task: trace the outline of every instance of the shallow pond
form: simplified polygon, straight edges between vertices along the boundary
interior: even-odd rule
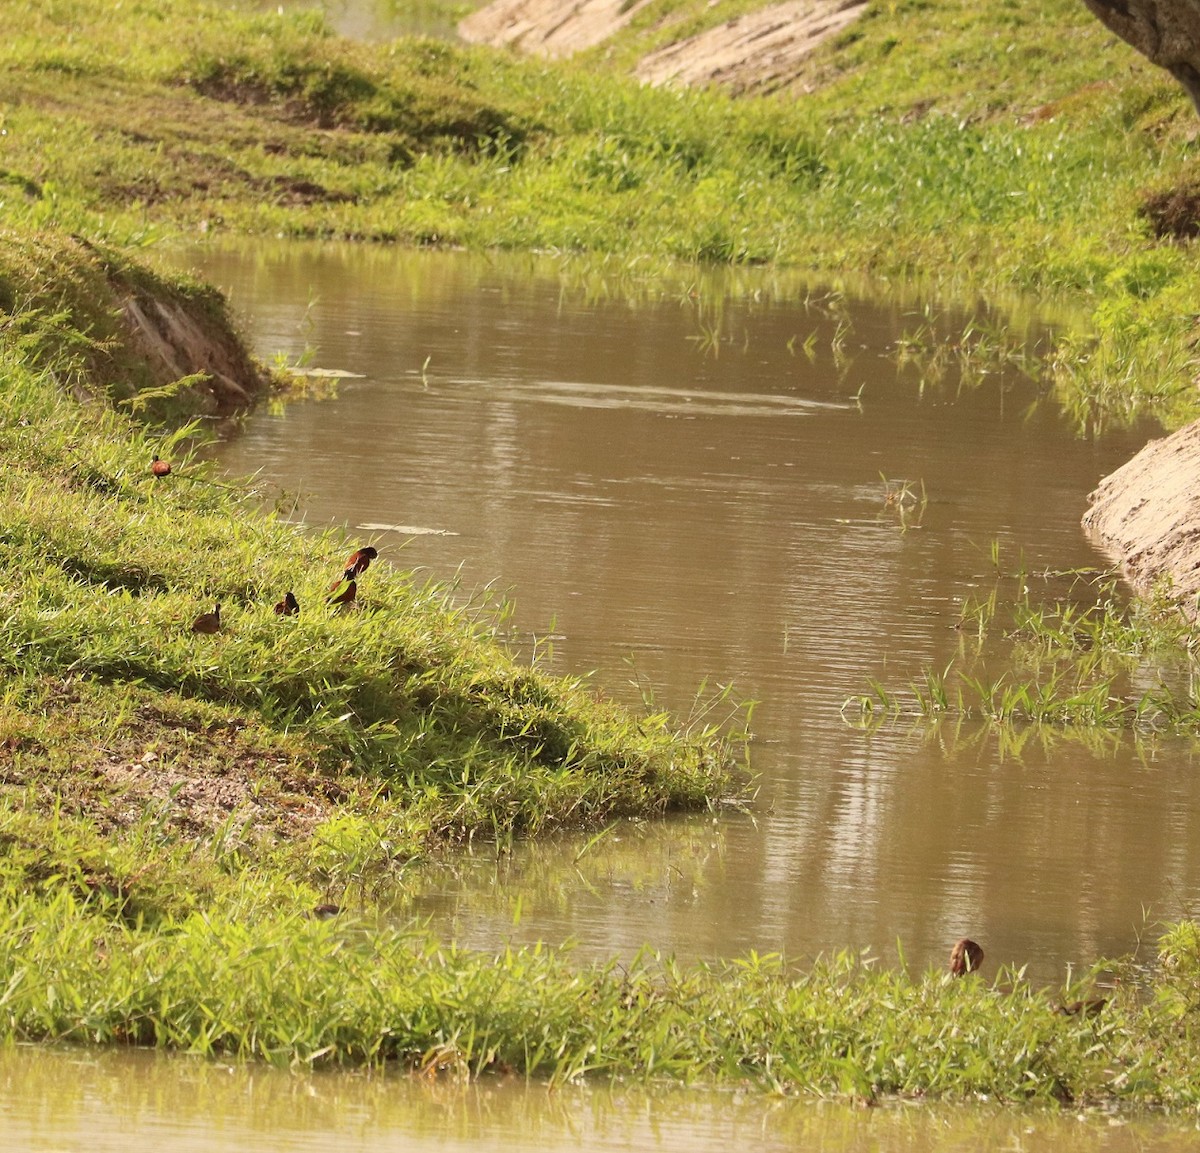
[[[685,957],[780,951],[798,960],[845,947],[919,967],[943,964],[951,942],[967,933],[985,946],[987,965],[1024,965],[1035,980],[1055,984],[1102,956],[1129,952],[1157,921],[1192,911],[1200,880],[1200,792],[1190,745],[1031,735],[1018,747],[989,725],[895,725],[868,733],[846,722],[841,706],[875,677],[897,688],[947,663],[965,639],[957,628],[963,599],[989,594],[1000,570],[1071,570],[1103,564],[1078,527],[1089,488],[1138,448],[1147,430],[1084,439],[1016,372],[966,384],[952,371],[939,384],[895,360],[896,343],[928,323],[961,334],[967,317],[903,300],[837,295],[777,276],[718,274],[678,286],[589,277],[553,260],[268,244],[239,251],[204,248],[183,258],[231,293],[261,354],[315,352],[316,364],[362,375],[340,382],[337,398],[258,413],[218,451],[231,473],[253,473],[297,520],[346,524],[355,539],[374,539],[389,562],[512,596],[511,640],[565,674],[594,672],[597,687],[635,702],[645,693],[683,717],[705,714],[718,681],[755,700],[753,761],[760,788],[750,813],[635,824],[498,853],[488,845],[421,875],[396,915],[431,917],[437,930],[469,945],[571,940],[586,955],[629,954],[645,944]],[[1029,579],[1034,595],[1068,592],[1073,578]]]

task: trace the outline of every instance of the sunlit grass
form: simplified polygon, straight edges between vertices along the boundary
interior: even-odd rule
[[[1197,287],[1187,242],[1153,236],[1144,208],[1150,199],[1194,179],[1189,105],[1173,81],[1118,44],[1080,4],[1062,0],[1027,13],[1001,5],[873,4],[847,33],[814,53],[803,97],[731,100],[718,91],[652,90],[621,76],[640,50],[730,15],[697,3],[649,5],[613,43],[575,64],[522,61],[509,54],[419,39],[356,45],[332,35],[315,12],[245,16],[185,0],[107,8],[71,3],[7,13],[13,34],[0,49],[0,91],[7,97],[0,178],[0,221],[22,230],[50,227],[136,246],[180,232],[234,232],[523,249],[639,260],[791,265],[837,275],[845,271],[921,281],[933,291],[1073,301],[1091,320],[1041,358],[1047,380],[1084,429],[1150,412],[1173,424],[1196,411],[1190,309]],[[944,338],[969,372],[1012,347],[1002,333],[975,331],[969,339],[917,331],[907,349],[936,370]]]
[[[1017,974],[1002,973],[996,984],[876,968],[864,958],[840,954],[797,973],[773,955],[686,966],[647,952],[628,964],[581,964],[557,950],[528,949],[489,955],[447,947],[418,934],[344,914],[331,920],[265,916],[244,920],[218,912],[185,916],[148,935],[137,922],[113,916],[111,900],[94,898],[84,905],[63,888],[39,901],[6,894],[0,945],[0,1034],[11,1038],[150,1044],[199,1054],[258,1058],[280,1065],[385,1063],[464,1077],[500,1070],[564,1080],[592,1076],[751,1084],[781,1092],[801,1090],[873,1101],[883,1094],[956,1096],[987,1095],[1009,1100],[1192,1100],[1197,1089],[1154,1072],[1155,1048],[1140,1045],[1152,1027],[1164,1031],[1191,1012],[1185,1003],[1147,1009],[1132,991],[1116,991],[1100,1018],[1064,1015],[1057,1006],[1095,991],[1090,981],[1052,996],[1031,987]],[[1181,989],[1191,964],[1178,931],[1177,963],[1163,981],[1164,989]]]

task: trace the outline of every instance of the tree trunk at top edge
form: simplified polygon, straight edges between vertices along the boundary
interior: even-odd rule
[[[1087,7],[1111,30],[1154,63],[1168,70],[1185,89],[1200,115],[1200,0],[1083,0]]]

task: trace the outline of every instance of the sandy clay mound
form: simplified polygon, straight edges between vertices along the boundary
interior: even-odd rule
[[[1197,616],[1197,597],[1200,592],[1200,422],[1195,422],[1164,438],[1150,442],[1134,458],[1104,479],[1091,495],[1090,506],[1083,519],[1084,529],[1100,548],[1119,565],[1136,591],[1145,595],[1163,577],[1171,579],[1174,594],[1193,618]]]
[[[775,90],[797,79],[806,56],[820,43],[856,19],[865,8],[865,0],[789,0],[733,19],[646,56],[635,69],[639,79],[654,85],[673,83],[689,85],[721,84],[739,92]],[[496,0],[461,21],[458,31],[467,41],[514,47],[529,54],[559,57],[596,45],[629,23],[650,0],[509,0]]]

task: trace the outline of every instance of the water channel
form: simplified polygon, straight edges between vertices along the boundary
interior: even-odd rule
[[[949,376],[938,386],[895,364],[895,342],[925,321],[920,302],[829,294],[775,277],[733,294],[716,273],[682,290],[577,279],[552,260],[270,244],[242,251],[204,248],[187,258],[233,297],[261,354],[315,355],[319,364],[360,375],[341,381],[336,399],[261,412],[219,450],[226,469],[249,475],[307,524],[343,523],[355,539],[374,540],[389,563],[512,597],[511,642],[567,674],[593,673],[596,687],[637,704],[645,691],[684,718],[702,708],[717,681],[754,700],[752,761],[759,792],[748,813],[633,824],[497,853],[487,845],[415,879],[396,915],[430,918],[436,930],[469,946],[572,941],[583,955],[630,954],[645,944],[684,957],[779,951],[798,961],[845,947],[916,967],[942,965],[951,942],[965,933],[983,942],[990,966],[1024,966],[1035,980],[1054,985],[1102,956],[1128,953],[1159,920],[1189,913],[1200,890],[1200,797],[1190,745],[1032,735],[1018,752],[987,724],[895,725],[868,732],[847,723],[841,706],[874,678],[900,688],[958,651],[961,602],[995,587],[994,542],[1004,569],[1073,570],[1104,565],[1078,527],[1090,487],[1137,449],[1147,429],[1085,439],[1019,374],[995,375],[968,389]],[[895,507],[904,485],[928,504]],[[1034,584],[1054,596],[1071,581]]]

